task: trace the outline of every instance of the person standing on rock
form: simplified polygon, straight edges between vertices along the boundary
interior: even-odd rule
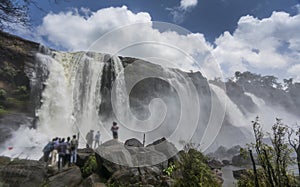
[[[93,135],[94,130],[89,130],[91,131],[87,133],[86,137],[87,145],[86,143],[86,148],[92,148],[93,143],[94,133]]]
[[[53,151],[51,153],[51,166],[55,166],[57,161],[57,157],[58,151],[59,142],[58,137],[57,137],[53,139],[54,147]]]
[[[49,160],[49,156],[52,151],[53,151],[54,147],[53,143],[51,140],[43,149],[44,157],[43,155],[44,161],[44,162],[48,162]]]
[[[95,143],[94,148],[97,148],[98,145],[99,147],[100,143],[100,133],[98,130],[97,133],[95,136]]]
[[[68,164],[69,167],[71,163],[70,160],[71,154],[71,150],[70,137],[67,137],[67,142],[66,140],[67,146],[65,159],[66,163],[64,164]]]
[[[111,129],[113,136],[114,139],[118,139],[118,130],[119,128],[116,122],[113,122],[113,127],[112,125]]]
[[[74,136],[73,134],[73,140],[72,138],[70,145],[71,143],[71,160],[70,158],[71,165],[76,164],[77,160],[77,153],[78,145],[78,141],[75,134]]]
[[[66,157],[67,145],[68,147],[67,143],[66,143],[64,138],[62,138],[60,144],[59,142],[58,151],[59,158],[58,161],[58,168],[59,170],[65,166],[66,162]]]

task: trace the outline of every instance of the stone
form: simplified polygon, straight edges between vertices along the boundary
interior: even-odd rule
[[[67,169],[63,170],[57,174],[48,178],[48,180],[46,184],[46,186],[51,187],[57,187],[74,186],[78,186],[82,181],[82,177],[81,172],[79,167],[75,166]]]
[[[106,186],[102,183],[101,182],[101,181],[100,177],[96,174],[95,173],[91,175],[85,179],[83,181],[81,184],[82,187],[86,187],[87,186],[92,187],[96,187],[101,185],[102,184],[102,186]]]
[[[230,161],[228,160],[222,160],[222,164],[225,166],[226,166],[230,165]]]
[[[20,159],[22,160],[16,159],[12,161],[11,161],[6,157],[1,157],[0,160],[0,184],[4,186],[12,186],[16,187],[21,186],[23,187],[42,186],[46,178],[46,166],[44,162],[43,162],[31,160]]]
[[[250,158],[249,157],[245,158],[244,156],[239,154],[239,155],[234,156],[232,159],[232,165],[237,166],[242,166],[251,165],[252,163]]]
[[[223,165],[219,160],[213,159],[211,160],[209,160],[207,164],[208,164],[208,166],[212,169],[220,169],[224,166]]]
[[[238,170],[234,170],[232,171],[233,173],[233,177],[238,180],[240,179],[242,175],[247,175],[248,171],[247,173],[247,169],[242,169]]]
[[[76,165],[80,167],[83,167],[85,162],[87,161],[90,155],[94,153],[93,149],[89,148],[85,148],[83,149],[78,149],[77,152],[77,161]]]
[[[134,138],[126,140],[124,144],[126,145],[124,146],[135,147],[143,147],[143,144],[138,140]]]

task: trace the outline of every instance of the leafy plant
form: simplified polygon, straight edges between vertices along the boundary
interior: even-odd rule
[[[176,163],[176,171],[180,173],[181,175],[180,177],[176,179],[176,186],[183,186],[208,187],[213,186],[217,187],[222,185],[217,181],[215,174],[214,176],[211,170],[207,164],[207,159],[200,151],[196,150],[194,146],[190,144],[188,144],[185,148],[185,150],[181,152],[180,157],[180,161]]]
[[[81,168],[83,176],[83,177],[87,177],[97,170],[97,163],[95,154],[91,154],[93,155],[90,155],[88,159],[85,163],[83,167]]]
[[[175,166],[174,164],[170,164],[167,168],[162,171],[166,174],[166,175],[170,177],[174,171],[176,167]]]

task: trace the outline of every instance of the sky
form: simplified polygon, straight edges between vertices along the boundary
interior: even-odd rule
[[[294,0],[168,0],[153,0],[149,1],[143,0],[125,0],[121,1],[113,0],[70,0],[66,1],[60,0],[55,3],[54,0],[38,1],[37,6],[31,6],[30,15],[33,29],[29,30],[22,28],[16,29],[15,33],[21,36],[41,43],[55,49],[69,51],[76,51],[97,48],[103,52],[114,53],[130,44],[143,42],[143,45],[127,47],[121,54],[143,58],[156,58],[159,64],[170,66],[186,70],[199,70],[209,78],[218,76],[231,77],[235,71],[249,71],[266,75],[274,75],[280,78],[293,78],[300,82],[300,0]],[[164,22],[169,24],[159,24],[157,29],[155,22]],[[189,60],[191,56],[194,60]]]

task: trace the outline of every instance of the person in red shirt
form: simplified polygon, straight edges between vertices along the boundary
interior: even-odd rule
[[[118,130],[119,128],[116,122],[113,122],[113,127],[112,125],[111,129],[113,136],[114,139],[118,139]]]

